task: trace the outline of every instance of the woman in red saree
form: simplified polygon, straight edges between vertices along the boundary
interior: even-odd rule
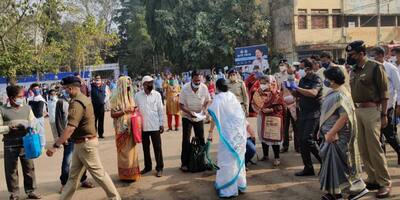
[[[123,76],[118,79],[117,87],[114,91],[113,96],[111,100],[111,116],[114,120],[114,125],[116,137],[117,154],[118,166],[118,172],[120,180],[127,181],[137,181],[140,177],[140,172],[138,158],[138,154],[136,148],[136,144],[133,138],[131,122],[131,115],[135,110],[135,103],[133,99],[132,80],[127,76]]]
[[[254,94],[252,101],[252,106],[254,110],[258,113],[257,118],[257,129],[259,137],[262,142],[263,156],[262,160],[268,160],[269,145],[270,147],[271,145],[274,153],[274,166],[279,166],[280,162],[279,157],[280,146],[283,139],[284,108],[284,100],[282,95],[277,86],[277,82],[273,76],[270,75],[266,76],[262,76],[259,81],[260,83],[260,87]]]

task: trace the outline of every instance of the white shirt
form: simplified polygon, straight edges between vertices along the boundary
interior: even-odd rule
[[[53,100],[49,99],[48,103],[47,101],[48,109],[49,120],[52,124],[53,123],[55,122],[55,118],[56,106],[58,99],[56,96]]]
[[[163,106],[160,93],[159,93],[154,90],[151,91],[149,95],[148,95],[142,90],[135,95],[135,101],[142,115],[143,119],[143,131],[156,131],[160,130],[160,126],[163,126]]]
[[[205,84],[201,83],[198,90],[194,92],[191,86],[191,81],[183,86],[182,90],[180,94],[180,98],[179,100],[180,104],[183,104],[185,108],[189,110],[190,112],[194,112],[198,113],[201,112],[203,107],[206,102],[210,101],[211,98],[207,87]],[[191,119],[191,116],[188,116],[188,114],[184,112],[182,112],[182,117],[183,117],[187,119]]]
[[[269,69],[269,64],[267,60],[263,58],[261,60],[257,59],[254,60],[252,64],[253,65],[252,69],[252,71],[255,65],[259,66],[259,68],[263,71],[267,69]]]
[[[386,61],[384,61],[383,64],[388,77],[389,83],[389,90],[390,94],[388,102],[388,109],[394,107],[396,103],[396,100],[400,105],[400,73],[398,69],[392,64]]]

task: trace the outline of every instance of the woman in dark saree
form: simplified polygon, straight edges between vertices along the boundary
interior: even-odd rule
[[[349,199],[358,199],[368,193],[364,183],[360,177],[361,169],[359,153],[357,141],[357,130],[355,113],[355,109],[352,98],[349,91],[343,85],[345,82],[345,76],[342,70],[336,67],[332,67],[324,72],[325,78],[324,84],[329,89],[325,98],[321,109],[320,128],[319,137],[323,139],[320,148],[320,155],[322,159],[322,164],[320,174],[320,189],[328,193],[321,197],[322,200],[330,200],[343,199],[342,193],[349,192]]]

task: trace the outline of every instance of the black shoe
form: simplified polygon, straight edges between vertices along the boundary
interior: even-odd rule
[[[104,139],[104,136],[99,136],[100,139]]]
[[[179,131],[179,128],[175,128],[175,131]]]
[[[147,173],[151,171],[151,169],[143,169],[143,171],[142,169],[140,173],[142,174],[142,175]]]
[[[41,199],[41,195],[37,194],[33,192],[31,192],[27,194],[28,196],[27,200],[28,199]]]
[[[379,184],[375,183],[366,183],[366,188],[371,191],[375,190],[379,190],[381,188]]]
[[[281,149],[280,152],[280,153],[284,153],[288,152],[288,148],[286,147],[285,147]]]
[[[353,194],[349,195],[348,200],[355,200],[359,199],[367,194],[368,194],[369,190],[367,188],[363,188],[365,189],[360,192],[356,194]]]
[[[161,170],[159,171],[157,171],[156,177],[162,177],[163,175],[163,171]]]
[[[315,176],[315,174],[314,170],[310,171],[312,170],[307,171],[309,170],[306,171],[305,170],[295,173],[295,176],[301,176],[299,177],[306,176]]]

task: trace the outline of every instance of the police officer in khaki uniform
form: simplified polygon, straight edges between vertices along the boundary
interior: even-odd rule
[[[230,91],[236,96],[238,100],[241,104],[242,108],[246,115],[247,117],[249,113],[248,107],[249,105],[249,100],[246,87],[244,83],[240,78],[240,76],[235,69],[231,69],[228,74],[229,81],[227,83]]]
[[[62,85],[71,98],[68,113],[68,124],[63,133],[53,146],[54,147],[47,150],[47,155],[51,157],[55,153],[58,148],[68,140],[74,143],[74,149],[69,179],[60,197],[61,200],[67,200],[71,199],[79,184],[79,181],[85,169],[87,169],[95,180],[105,191],[109,199],[121,199],[109,175],[105,171],[101,163],[99,154],[97,149],[98,141],[96,134],[93,106],[89,98],[82,94],[80,90],[81,83],[79,78],[72,76],[69,77],[63,78]]]
[[[380,63],[366,59],[366,48],[363,41],[354,41],[346,47],[347,55],[347,64],[353,66],[350,77],[351,92],[356,109],[358,132],[358,140],[361,158],[364,164],[368,177],[366,181],[368,190],[379,190],[376,194],[376,198],[385,198],[390,195],[391,179],[387,169],[387,165],[384,153],[379,140],[381,127],[386,127],[388,122],[387,117],[387,104],[389,96],[388,79],[383,67]]]

